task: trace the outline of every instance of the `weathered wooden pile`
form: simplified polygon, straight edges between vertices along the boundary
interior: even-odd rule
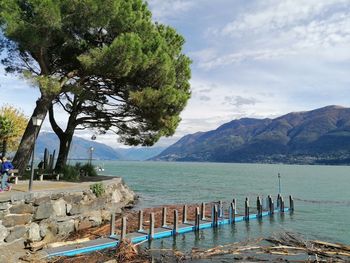
[[[224,207],[224,203],[222,201],[210,203],[211,209],[211,215],[207,217],[206,209],[208,204],[203,203],[195,209],[194,220],[191,221],[187,220],[187,204],[182,207],[182,220],[180,221],[178,209],[173,210],[173,217],[170,225],[167,219],[167,207],[162,208],[162,217],[160,227],[155,227],[155,215],[153,212],[149,214],[149,228],[145,230],[143,222],[143,210],[139,211],[138,216],[138,227],[137,231],[128,233],[127,228],[127,217],[123,217],[122,220],[120,235],[116,235],[116,218],[113,212],[111,216],[110,233],[109,237],[102,238],[82,243],[77,246],[74,245],[45,250],[48,257],[57,256],[73,256],[79,254],[87,253],[117,246],[121,241],[128,240],[135,244],[143,241],[163,238],[194,231],[198,231],[202,229],[213,228],[227,224],[234,224],[241,221],[247,221],[260,218],[277,213],[282,213],[294,210],[294,201],[291,195],[289,197],[290,207],[286,209],[284,200],[282,196],[277,196],[276,204],[271,196],[268,196],[264,207],[261,197],[257,197],[256,202],[256,210],[252,214],[249,199],[246,198],[244,204],[244,214],[240,214],[237,210],[237,202],[235,198],[229,204],[228,209]]]

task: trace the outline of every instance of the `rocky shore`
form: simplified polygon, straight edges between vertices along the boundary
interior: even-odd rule
[[[44,190],[26,194],[13,194],[8,200],[0,200],[0,262],[19,262],[18,259],[26,253],[25,248],[36,246],[38,249],[50,243],[64,240],[74,232],[99,226],[110,220],[111,212],[120,213],[122,208],[132,206],[137,198],[134,192],[128,188],[121,178],[114,177],[114,178],[98,182],[83,182],[67,190]],[[102,191],[96,193],[91,186],[95,184],[101,184]]]

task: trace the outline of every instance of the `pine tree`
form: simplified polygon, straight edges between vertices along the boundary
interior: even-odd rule
[[[151,145],[162,136],[169,136],[173,134],[180,120],[179,116],[190,96],[190,60],[182,52],[184,40],[174,29],[153,22],[151,14],[144,0],[0,0],[0,23],[3,34],[1,45],[7,52],[7,57],[2,61],[8,72],[15,72],[23,74],[39,88],[41,96],[37,101],[32,116],[45,117],[53,102],[65,101],[61,105],[69,108],[72,119],[79,120],[76,124],[82,127],[98,127],[104,129],[113,129],[119,136],[121,141],[133,145],[139,144]],[[33,139],[36,135],[33,125],[29,122],[14,160],[18,168],[23,170],[29,159],[33,144]],[[73,112],[74,104],[67,98],[77,98],[82,109]]]

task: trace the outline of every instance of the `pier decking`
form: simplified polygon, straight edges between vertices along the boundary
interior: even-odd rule
[[[150,226],[147,230],[143,228],[143,212],[139,210],[139,229],[135,232],[127,233],[126,217],[123,217],[121,233],[118,237],[115,233],[115,215],[111,214],[110,236],[78,244],[49,249],[44,250],[44,257],[67,256],[73,256],[115,247],[119,244],[121,240],[128,239],[134,244],[149,240],[159,239],[200,230],[217,227],[222,225],[233,224],[244,221],[248,221],[278,214],[294,211],[294,201],[291,195],[289,198],[290,208],[285,207],[283,197],[277,195],[276,205],[270,195],[264,208],[260,197],[257,198],[257,205],[254,213],[250,213],[250,207],[248,198],[246,198],[244,208],[244,214],[238,214],[236,210],[236,200],[229,204],[229,208],[225,210],[222,201],[211,203],[211,214],[210,218],[206,218],[205,210],[207,205],[203,202],[200,208],[198,207],[195,212],[195,221],[187,221],[187,205],[183,207],[182,219],[179,224],[178,210],[174,210],[172,225],[167,225],[167,208],[163,207],[162,222],[162,226],[155,228],[154,212],[149,215]]]

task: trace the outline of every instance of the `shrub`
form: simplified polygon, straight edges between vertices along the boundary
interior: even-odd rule
[[[103,183],[97,183],[90,185],[90,188],[92,191],[96,196],[97,197],[99,197],[103,195],[105,191]]]
[[[87,176],[98,176],[97,172],[95,168],[92,164],[86,163],[88,164],[85,164],[79,168],[81,169],[85,172]]]
[[[66,181],[72,181],[74,182],[79,181],[80,177],[79,171],[75,166],[65,165],[60,171],[61,175],[62,173],[63,175],[62,179]]]

